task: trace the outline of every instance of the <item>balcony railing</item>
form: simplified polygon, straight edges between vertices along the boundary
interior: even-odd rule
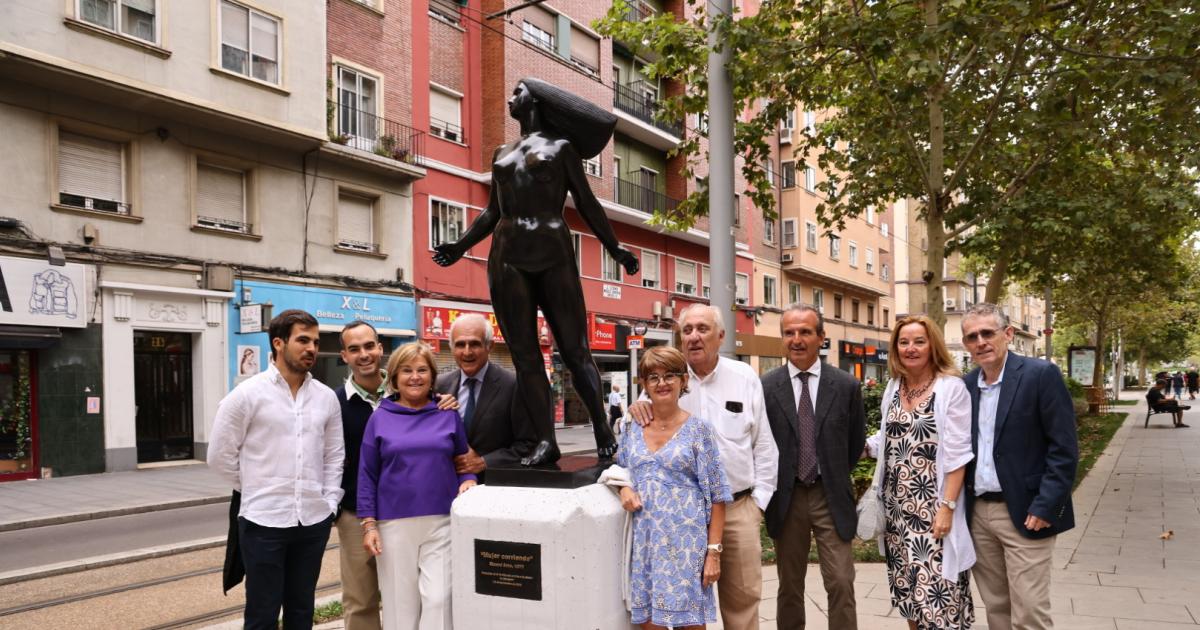
[[[682,137],[682,125],[677,121],[660,121],[654,117],[659,108],[657,99],[650,95],[654,90],[647,89],[650,85],[643,81],[639,81],[628,85],[616,84],[614,94],[614,107],[619,109],[665,132],[677,137]]]
[[[680,201],[661,193],[628,180],[616,178],[616,201],[620,204],[650,214],[658,213],[663,214],[672,213]]]
[[[331,102],[334,119],[331,140],[336,143],[377,154],[384,157],[416,166],[424,166],[425,133],[404,125],[356,108],[349,104]]]
[[[628,21],[639,21],[657,15],[659,12],[655,7],[641,0],[623,0],[625,7],[625,19]]]

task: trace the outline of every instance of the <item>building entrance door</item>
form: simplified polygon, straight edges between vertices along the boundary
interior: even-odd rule
[[[138,463],[147,463],[194,458],[191,334],[148,331],[134,331],[136,424]]]

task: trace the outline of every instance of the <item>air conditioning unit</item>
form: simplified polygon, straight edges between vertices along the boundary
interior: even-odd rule
[[[789,253],[784,253],[781,257],[781,262],[784,264],[789,264],[793,263],[794,259],[793,254]]]
[[[652,316],[656,318],[661,318],[663,314],[663,305],[661,301],[654,301],[652,304]]]
[[[785,127],[781,127],[779,134],[779,142],[782,144],[791,144],[792,140],[793,128]]]
[[[669,320],[674,319],[673,307],[667,306],[662,309],[662,319]]]
[[[945,300],[945,306],[946,310],[955,310],[957,306],[956,299],[950,298]]]

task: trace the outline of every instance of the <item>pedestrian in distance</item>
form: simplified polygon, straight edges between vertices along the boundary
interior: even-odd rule
[[[1154,410],[1170,413],[1173,418],[1174,428],[1187,428],[1191,425],[1184,424],[1182,420],[1182,412],[1191,408],[1187,405],[1181,405],[1177,397],[1172,397],[1167,394],[1167,379],[1159,379],[1146,394],[1147,404]]]
[[[976,558],[965,516],[965,473],[973,457],[971,445],[971,399],[942,337],[941,328],[925,315],[914,315],[897,320],[891,336],[888,358],[890,378],[881,402],[881,430],[867,440],[869,453],[883,468],[879,490],[886,515],[885,529],[878,538],[880,552],[886,559],[891,602],[912,629],[968,629],[975,619],[968,574]]]
[[[1198,372],[1195,366],[1191,366],[1186,374],[1186,383],[1190,399],[1195,400],[1197,391],[1200,390],[1200,372]]]
[[[387,630],[448,630],[452,628],[450,558],[450,509],[453,499],[476,484],[476,475],[455,473],[454,457],[468,452],[467,436],[462,420],[457,411],[438,409],[433,399],[437,368],[432,352],[416,341],[398,348],[389,359],[387,369],[389,389],[395,394],[382,402],[368,421],[362,443],[357,505],[363,531],[362,546],[375,558],[383,604],[383,627]]]
[[[620,386],[614,383],[608,396],[608,409],[610,423],[613,427],[615,433],[617,429],[617,424],[624,414],[623,408],[624,404],[620,392]]]
[[[828,605],[829,627],[850,630],[857,628],[852,541],[858,524],[850,475],[865,446],[865,413],[861,385],[851,374],[822,362],[819,352],[825,338],[824,318],[816,308],[795,303],[785,309],[780,321],[786,364],[765,374],[761,379],[767,416],[779,454],[778,487],[766,510],[767,533],[774,539],[778,558],[779,584],[777,615],[779,627],[800,630],[806,627],[804,587],[810,548],[815,538]]]
[[[1174,396],[1176,400],[1181,399],[1184,385],[1184,376],[1182,372],[1178,370],[1171,375],[1171,384],[1174,391]]]
[[[245,570],[245,592],[244,627],[250,630],[276,630],[281,608],[284,630],[305,630],[312,627],[315,589],[330,532],[342,495],[344,447],[341,411],[335,393],[310,375],[318,352],[319,333],[317,320],[307,312],[289,308],[271,320],[268,331],[273,357],[267,369],[244,380],[219,403],[213,422],[207,457],[209,467],[241,492],[238,525],[239,547]]]
[[[681,351],[662,345],[648,350],[639,361],[638,374],[653,410],[653,421],[643,427],[634,425],[622,434],[616,464],[628,470],[631,484],[619,489],[622,507],[633,514],[633,538],[629,564],[631,620],[645,630],[672,628],[698,629],[717,619],[712,586],[721,575],[722,540],[726,505],[732,498],[711,425],[680,407],[679,398],[688,388],[687,363]]]
[[[969,308],[962,320],[962,340],[978,367],[963,378],[972,399],[972,446],[975,457],[966,473],[968,518],[977,557],[972,572],[987,612],[988,630],[1051,628],[1050,579],[1055,536],[1075,527],[1071,493],[1079,458],[1073,405],[1060,370],[1053,363],[1008,352],[1014,332],[1001,308],[984,302]]]
[[[680,396],[679,406],[711,425],[720,455],[720,460],[732,491],[732,501],[726,505],[719,578],[717,588],[723,626],[731,630],[756,630],[759,626],[759,607],[762,597],[761,527],[763,512],[775,490],[780,456],[766,414],[761,382],[753,369],[745,363],[718,355],[725,330],[720,309],[704,304],[694,304],[682,310],[677,321],[688,370],[688,391]],[[638,425],[644,427],[654,420],[655,412],[648,396],[644,391],[638,401],[630,405],[629,414]]]

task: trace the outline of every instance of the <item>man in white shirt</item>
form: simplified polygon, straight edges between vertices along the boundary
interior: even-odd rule
[[[778,451],[765,411],[762,386],[758,376],[748,364],[719,356],[719,350],[725,331],[720,311],[708,305],[696,304],[683,309],[679,318],[681,337],[689,368],[688,392],[679,399],[682,408],[710,423],[713,428],[722,463],[735,500],[727,505],[721,552],[721,575],[718,582],[718,593],[723,625],[730,630],[756,629],[760,625],[758,612],[762,588],[760,527],[765,509],[775,491],[778,467]],[[649,401],[640,400],[630,406],[629,413],[643,426],[652,419]]]
[[[238,522],[239,543],[246,574],[245,629],[275,630],[281,607],[285,629],[311,629],[316,584],[334,516],[343,493],[341,486],[344,449],[340,407],[334,392],[311,376],[319,341],[318,322],[308,312],[287,309],[272,320],[269,329],[273,360],[267,370],[242,382],[220,402],[213,423],[207,458],[209,466],[242,493]]]
[[[623,400],[620,391],[619,385],[613,383],[608,399],[610,423],[616,430],[616,424],[622,416],[623,412]]]

